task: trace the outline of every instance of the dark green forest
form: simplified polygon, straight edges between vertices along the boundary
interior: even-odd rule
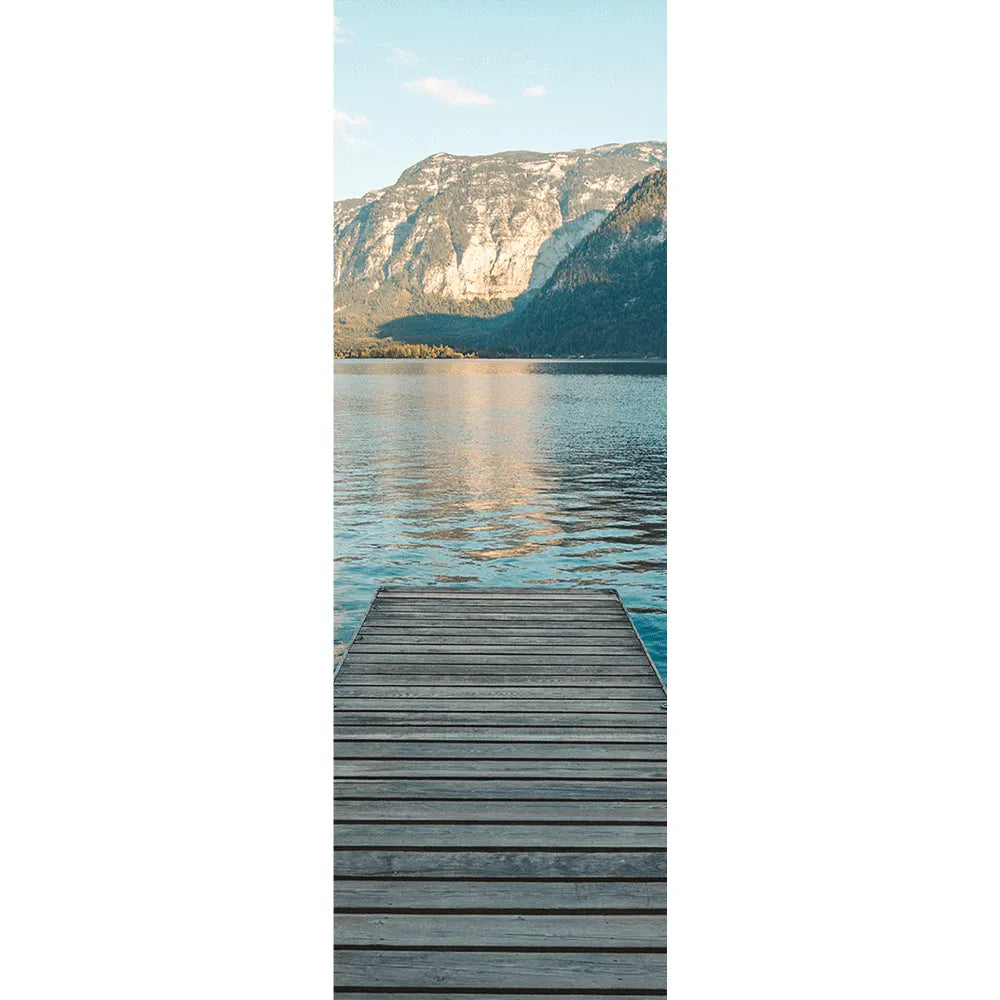
[[[545,286],[494,337],[494,344],[528,355],[549,354],[555,356],[570,354],[613,357],[664,357],[666,353],[667,271],[666,227],[667,177],[665,169],[651,173],[629,191],[612,213],[561,262]]]

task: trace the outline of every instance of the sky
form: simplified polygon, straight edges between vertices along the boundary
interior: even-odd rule
[[[470,155],[512,150],[556,151],[619,142],[666,139],[666,1],[660,0],[337,0],[334,9],[334,198],[356,197],[395,182],[405,168],[437,152]]]

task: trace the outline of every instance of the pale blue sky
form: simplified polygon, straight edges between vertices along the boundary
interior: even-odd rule
[[[436,152],[480,154],[512,149],[554,151],[606,143],[666,139],[666,1],[658,0],[337,0],[334,69],[335,198],[353,197],[394,182],[406,167]]]

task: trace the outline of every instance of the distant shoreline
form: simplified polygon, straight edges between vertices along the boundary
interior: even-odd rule
[[[334,355],[334,361],[504,361],[564,361],[602,363],[667,363],[667,357],[649,357],[555,356],[504,356],[500,357],[465,355],[458,357],[414,357],[410,358],[388,357],[353,357],[346,355]]]

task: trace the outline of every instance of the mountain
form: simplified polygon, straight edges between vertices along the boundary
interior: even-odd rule
[[[631,189],[610,214],[561,261],[544,287],[493,338],[494,343],[528,356],[577,354],[609,357],[666,356],[667,257],[666,240],[667,174],[665,169],[650,173]]]
[[[407,169],[393,186],[335,203],[335,332],[339,345],[392,328],[394,337],[411,328],[396,322],[405,317],[427,317],[422,325],[433,331],[436,316],[454,316],[458,331],[476,327],[458,317],[499,317],[512,311],[515,301],[542,288],[568,252],[597,228],[635,182],[666,164],[665,143],[639,142],[552,153],[516,151],[480,156],[433,155]],[[421,330],[421,321],[413,320],[412,329]]]

